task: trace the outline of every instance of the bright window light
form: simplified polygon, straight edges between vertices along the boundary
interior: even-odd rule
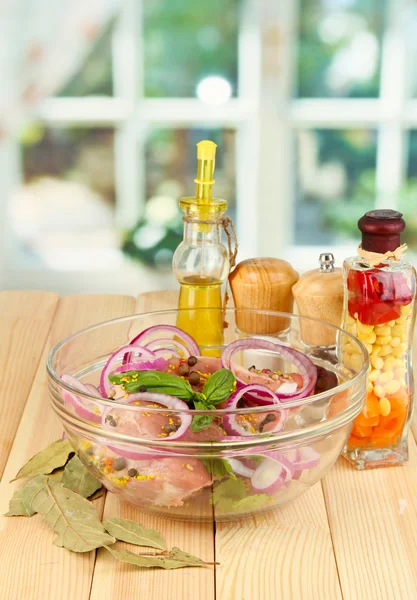
[[[206,104],[211,105],[215,105],[217,106],[226,103],[230,98],[232,94],[232,88],[229,82],[225,78],[217,76],[209,76],[202,79],[197,86],[196,92],[199,99]]]

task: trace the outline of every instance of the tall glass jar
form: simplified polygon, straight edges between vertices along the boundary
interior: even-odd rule
[[[370,354],[370,366],[366,404],[362,412],[356,419],[344,453],[345,457],[359,469],[390,465],[403,464],[408,458],[407,439],[413,404],[413,379],[411,359],[411,347],[415,316],[416,271],[403,257],[404,247],[400,247],[400,235],[406,226],[401,213],[389,210],[376,210],[365,214],[357,224],[362,233],[362,241],[358,255],[344,261],[344,281],[345,287],[343,321],[342,327],[362,341]],[[353,368],[359,359],[348,343],[344,348],[344,356]]]

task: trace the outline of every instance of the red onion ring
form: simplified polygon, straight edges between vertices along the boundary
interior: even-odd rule
[[[159,349],[158,345],[162,344],[165,346],[171,344],[176,347],[179,352],[184,354],[180,358],[187,358],[191,355],[189,350],[185,344],[178,340],[169,338],[161,338],[152,341],[148,343],[145,347],[151,351],[155,352]]]
[[[168,368],[168,363],[162,356],[150,361],[145,360],[138,362],[130,362],[122,365],[116,368],[111,374],[116,374],[123,373],[128,371],[147,370],[155,370],[164,371]]]
[[[89,393],[101,398],[103,397],[100,393],[98,388],[92,384],[86,383],[85,386],[89,392]]]
[[[153,353],[145,348],[138,346],[130,345],[126,345],[121,347],[112,354],[106,363],[101,373],[99,390],[103,397],[107,398],[112,386],[108,378],[113,370],[113,364],[119,357],[123,357],[123,363],[130,362],[125,360],[126,356],[124,355],[130,356],[136,353],[143,357],[144,359],[154,357]]]
[[[160,332],[163,340],[163,333],[165,336],[167,332],[179,338],[180,342],[185,346],[190,355],[197,356],[201,354],[199,347],[195,340],[191,336],[175,326],[167,325],[155,325],[146,329],[136,336],[131,340],[130,345],[144,345],[146,346],[156,340],[147,339],[154,334]],[[174,343],[177,341],[170,338],[170,342]]]
[[[152,351],[157,356],[162,356],[168,354],[171,356],[169,357],[181,359],[183,358],[179,351],[176,351],[166,347],[161,347],[163,348],[158,348]]]
[[[248,393],[253,395],[253,392],[262,391],[262,393],[267,394],[272,398],[269,402],[263,397],[260,401],[261,405],[270,406],[282,405],[280,401],[274,392],[263,386],[259,385],[247,385],[249,386],[242,387],[230,396],[226,404],[226,409],[236,409],[239,401],[244,395]],[[260,435],[261,432],[252,433],[248,431],[238,423],[239,414],[231,414],[223,416],[223,425],[227,433],[234,435],[247,436]],[[276,433],[282,430],[286,421],[286,411],[284,408],[279,411],[279,419],[272,430],[267,432],[271,434]]]
[[[230,343],[224,350],[221,356],[222,365],[232,371],[239,382],[246,385],[236,374],[232,364],[232,358],[235,353],[244,350],[248,350],[265,349],[276,353],[289,362],[297,366],[303,379],[304,383],[303,387],[299,390],[293,393],[280,393],[279,388],[275,393],[280,400],[292,400],[304,398],[309,395],[315,386],[317,378],[317,370],[313,362],[301,352],[274,342],[257,338],[247,338]],[[266,385],[263,392],[264,394],[267,388]],[[257,393],[255,398],[260,399]]]
[[[240,460],[231,457],[231,458],[224,459],[229,463],[234,473],[243,477],[250,478],[251,478],[255,471],[247,466],[245,466]]]
[[[292,480],[295,471],[294,467],[288,459],[278,452],[270,452],[260,455],[265,458],[256,469],[251,478],[251,484],[253,489],[257,492],[270,494],[276,492]]]
[[[93,412],[86,407],[84,399],[81,399],[77,396],[69,392],[62,388],[62,393],[63,399],[74,407],[76,413],[83,419],[97,423],[101,423],[102,419],[101,414]],[[91,394],[91,391],[85,385],[75,378],[68,374],[64,374],[60,377],[64,382],[84,393]]]

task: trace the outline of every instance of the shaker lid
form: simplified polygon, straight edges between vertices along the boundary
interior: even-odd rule
[[[380,210],[373,210],[366,213],[358,222],[358,227],[362,234],[362,248],[367,251],[381,253],[383,254],[389,251],[393,251],[400,246],[400,234],[405,229],[406,225],[401,213],[397,211],[388,209],[382,209]]]

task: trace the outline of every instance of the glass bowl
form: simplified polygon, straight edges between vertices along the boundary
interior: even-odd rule
[[[125,317],[98,324],[68,337],[55,346],[48,357],[47,366],[51,404],[80,459],[108,490],[143,509],[160,515],[189,520],[231,520],[274,508],[295,499],[324,476],[339,456],[349,436],[354,419],[363,409],[367,387],[368,355],[364,346],[350,334],[325,322],[284,313],[241,309],[227,309],[224,345],[242,338],[259,337],[301,351],[311,359],[321,374],[320,390],[306,398],[265,405],[227,409],[220,407],[210,411],[193,411],[192,415],[208,415],[214,419],[208,428],[194,433],[190,430],[180,439],[170,440],[160,429],[161,423],[183,423],[191,411],[148,404],[98,398],[93,387],[99,384],[101,370],[112,353],[148,327],[160,324],[175,325],[181,316],[177,310],[163,311]],[[294,365],[264,350],[252,349],[240,352],[240,365],[294,374]],[[60,378],[67,373],[85,384],[92,393],[82,392]],[[233,435],[229,426],[238,423],[250,426],[246,435]],[[209,362],[222,351],[219,347],[201,347]],[[347,363],[343,359],[346,344],[358,359]],[[280,430],[264,425],[279,419]],[[198,319],[197,310],[204,310],[204,319],[211,309],[195,309],[192,314]],[[251,420],[259,423],[263,426],[250,427]],[[329,382],[336,386],[327,390]]]

